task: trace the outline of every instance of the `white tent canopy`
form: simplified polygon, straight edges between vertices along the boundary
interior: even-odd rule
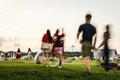
[[[104,56],[104,49],[100,49],[94,52],[94,58],[100,58]],[[109,57],[111,58],[112,57],[113,58],[118,57],[116,49],[109,49]]]

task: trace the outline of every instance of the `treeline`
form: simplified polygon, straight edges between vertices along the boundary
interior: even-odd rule
[[[72,57],[77,56],[78,57],[82,55],[82,53],[80,52],[73,52],[65,51],[63,54],[63,56]],[[5,53],[8,53],[8,55],[16,55],[16,51],[9,51]],[[34,57],[38,52],[36,51],[37,52],[33,52],[30,54]],[[22,56],[24,56],[28,54],[25,52],[21,52]],[[5,52],[1,51],[0,50],[0,54]],[[91,56],[92,56],[92,55],[91,54]]]
[[[1,54],[6,56],[8,57],[12,55],[16,55],[17,52],[15,51],[10,51],[6,52],[0,51],[0,56]],[[31,52],[31,55],[34,57],[37,53],[38,52]],[[22,56],[26,56],[27,54],[27,52],[21,52]],[[4,54],[2,54],[2,53],[3,53]]]
[[[64,56],[72,57],[77,56],[81,56],[81,52],[64,52],[63,55]]]
[[[78,57],[82,55],[82,52],[67,52],[67,51],[63,53],[63,56],[73,57],[76,56]],[[93,51],[91,54],[91,58],[93,55]]]

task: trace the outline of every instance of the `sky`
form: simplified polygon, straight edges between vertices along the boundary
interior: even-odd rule
[[[47,29],[50,29],[52,35],[55,33],[56,29],[60,28],[58,29],[64,28],[64,31],[66,35],[65,40],[65,46],[66,50],[72,50],[70,46],[75,45],[74,50],[80,50],[81,45],[77,42],[76,41],[76,34],[78,30],[80,24],[83,24],[85,21],[84,17],[87,13],[91,13],[93,17],[91,23],[96,27],[97,31],[97,46],[101,43],[105,25],[110,23],[111,27],[111,35],[110,48],[115,49],[116,49],[119,54],[120,52],[120,47],[119,43],[120,39],[120,26],[119,28],[120,22],[119,23],[120,13],[120,4],[119,6],[120,0],[0,0],[0,50],[5,51],[13,50],[17,50],[17,48],[21,48],[21,51],[27,51],[28,48],[30,48],[34,51],[38,51],[40,50],[41,40],[42,37],[45,33]]]

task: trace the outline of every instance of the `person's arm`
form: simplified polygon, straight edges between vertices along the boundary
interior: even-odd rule
[[[107,36],[106,38],[105,34],[104,32],[103,40],[100,45],[99,45],[97,49],[98,49],[104,45],[107,40]]]
[[[79,38],[79,36],[81,32],[77,32],[77,41]]]
[[[62,27],[62,32],[61,36],[64,37],[65,37],[64,29]]]
[[[78,29],[78,31],[76,35],[76,41],[78,41],[80,35],[83,29],[84,28],[80,25]]]
[[[64,33],[64,29],[62,27],[62,35]]]
[[[94,35],[94,40],[93,47],[95,50],[95,47],[97,39],[97,34]]]
[[[103,46],[105,42],[104,43],[104,39],[100,45],[99,45],[97,49],[98,49]]]

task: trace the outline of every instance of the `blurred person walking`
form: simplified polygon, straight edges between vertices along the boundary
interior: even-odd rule
[[[103,41],[101,43],[96,49],[97,51],[100,47],[104,46],[104,51],[103,49],[104,53],[103,56],[104,56],[105,70],[105,71],[109,71],[110,70],[109,57],[109,48],[108,43],[111,35],[110,34],[110,25],[106,25],[105,28],[106,30],[103,35]]]
[[[77,34],[77,41],[79,38],[80,33],[81,35],[81,31],[83,33],[82,36],[82,40],[80,42],[82,45],[82,54],[84,62],[86,68],[86,72],[89,76],[91,70],[90,66],[90,62],[91,50],[93,48],[95,48],[96,42],[96,28],[91,24],[90,24],[92,16],[91,14],[87,14],[85,17],[85,23],[79,26],[79,28]],[[92,46],[92,41],[93,43],[93,44]],[[94,43],[93,41],[94,40]]]

